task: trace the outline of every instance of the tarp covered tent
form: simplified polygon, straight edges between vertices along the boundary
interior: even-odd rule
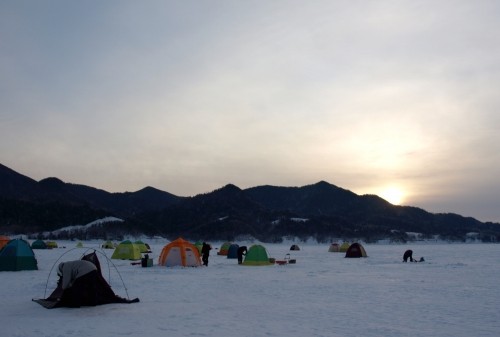
[[[70,287],[63,289],[63,279],[60,280],[56,288],[48,298],[44,299],[36,299],[32,300],[49,309],[60,307],[71,307],[92,306],[113,303],[132,303],[139,302],[138,297],[132,300],[123,298],[116,295],[102,275],[100,263],[95,252],[83,256],[81,260],[92,262],[98,269],[91,274],[87,274],[76,278],[72,283]],[[63,273],[62,278],[71,276]]]
[[[217,253],[217,255],[220,255],[227,256],[230,245],[231,247],[231,242],[224,242]]]
[[[339,252],[340,250],[340,245],[337,243],[332,243],[329,248],[328,252]]]
[[[0,252],[0,271],[9,271],[32,270],[38,270],[37,261],[35,257],[34,253],[29,244],[25,240],[19,239],[15,239],[9,241],[3,248]]]
[[[367,257],[366,251],[362,245],[358,243],[355,243],[351,244],[346,253],[345,257],[348,258],[354,258]]]
[[[274,264],[270,261],[267,251],[264,246],[256,244],[251,246],[248,250],[242,265],[251,266],[263,266],[270,265]]]
[[[339,252],[347,252],[347,251],[351,244],[348,242],[344,242],[340,245],[339,250]]]
[[[118,245],[112,255],[111,259],[132,260],[140,260],[142,256],[139,247],[134,244],[130,241],[129,240],[125,240]]]
[[[101,248],[106,249],[114,249],[116,248],[115,244],[111,241],[107,240],[109,241],[107,241],[102,244]]]
[[[178,238],[163,247],[158,260],[158,264],[162,266],[173,267],[173,266],[196,267],[201,266],[201,259],[200,254],[196,246],[189,242],[181,238]]]
[[[32,242],[31,247],[33,249],[47,249],[47,247],[46,243],[42,240],[39,239]]]
[[[299,251],[300,249],[300,248],[297,244],[293,244],[290,248],[290,251]]]
[[[8,236],[0,235],[0,251],[10,240],[10,238]]]
[[[227,258],[230,259],[237,259],[237,253],[239,246],[238,244],[231,244],[229,248],[228,247],[228,251]]]

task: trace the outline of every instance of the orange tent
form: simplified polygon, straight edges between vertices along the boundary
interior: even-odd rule
[[[10,238],[8,236],[0,235],[0,251],[10,240]]]
[[[189,242],[181,238],[175,240],[164,246],[159,257],[158,264],[164,266],[170,267],[175,266],[189,266],[196,267],[201,266],[201,261],[200,254],[196,246]]]

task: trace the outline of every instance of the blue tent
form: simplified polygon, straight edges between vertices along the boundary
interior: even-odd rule
[[[35,257],[34,253],[29,244],[25,240],[19,239],[14,239],[9,242],[0,252],[0,271],[8,271],[31,270],[38,270],[37,261]]]
[[[237,251],[239,247],[239,245],[237,244],[231,244],[228,249],[227,259],[237,259]]]

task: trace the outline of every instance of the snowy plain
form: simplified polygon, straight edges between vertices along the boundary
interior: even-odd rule
[[[301,251],[289,251],[290,244],[264,244],[271,256],[281,261],[288,252],[297,264],[265,266],[239,266],[236,261],[216,254],[221,243],[211,243],[214,248],[211,253],[208,267],[192,268],[167,268],[156,265],[158,256],[167,240],[145,241],[150,244],[155,265],[149,269],[120,260],[108,260],[114,251],[99,249],[101,242],[84,242],[84,248],[75,248],[77,242],[65,241],[58,243],[61,248],[49,250],[35,250],[39,271],[0,272],[0,314],[1,336],[15,337],[110,336],[320,336],[493,336],[500,336],[500,244],[364,244],[369,258],[347,259],[344,253],[329,253],[327,244],[299,243]],[[138,297],[141,302],[130,304],[112,304],[93,307],[45,309],[30,299],[47,297],[55,287],[57,278],[55,270],[59,262],[78,259],[93,249],[97,250],[104,276],[119,296],[133,298]],[[415,258],[426,257],[424,263],[401,263],[405,249],[413,249]]]

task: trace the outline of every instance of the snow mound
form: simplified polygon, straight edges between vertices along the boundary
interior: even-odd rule
[[[124,220],[114,217],[106,217],[91,222],[85,225],[77,225],[64,227],[57,230],[50,232],[54,234],[59,234],[63,232],[67,232],[69,233],[77,231],[84,231],[96,226],[101,226],[107,223],[112,222],[123,222]]]

